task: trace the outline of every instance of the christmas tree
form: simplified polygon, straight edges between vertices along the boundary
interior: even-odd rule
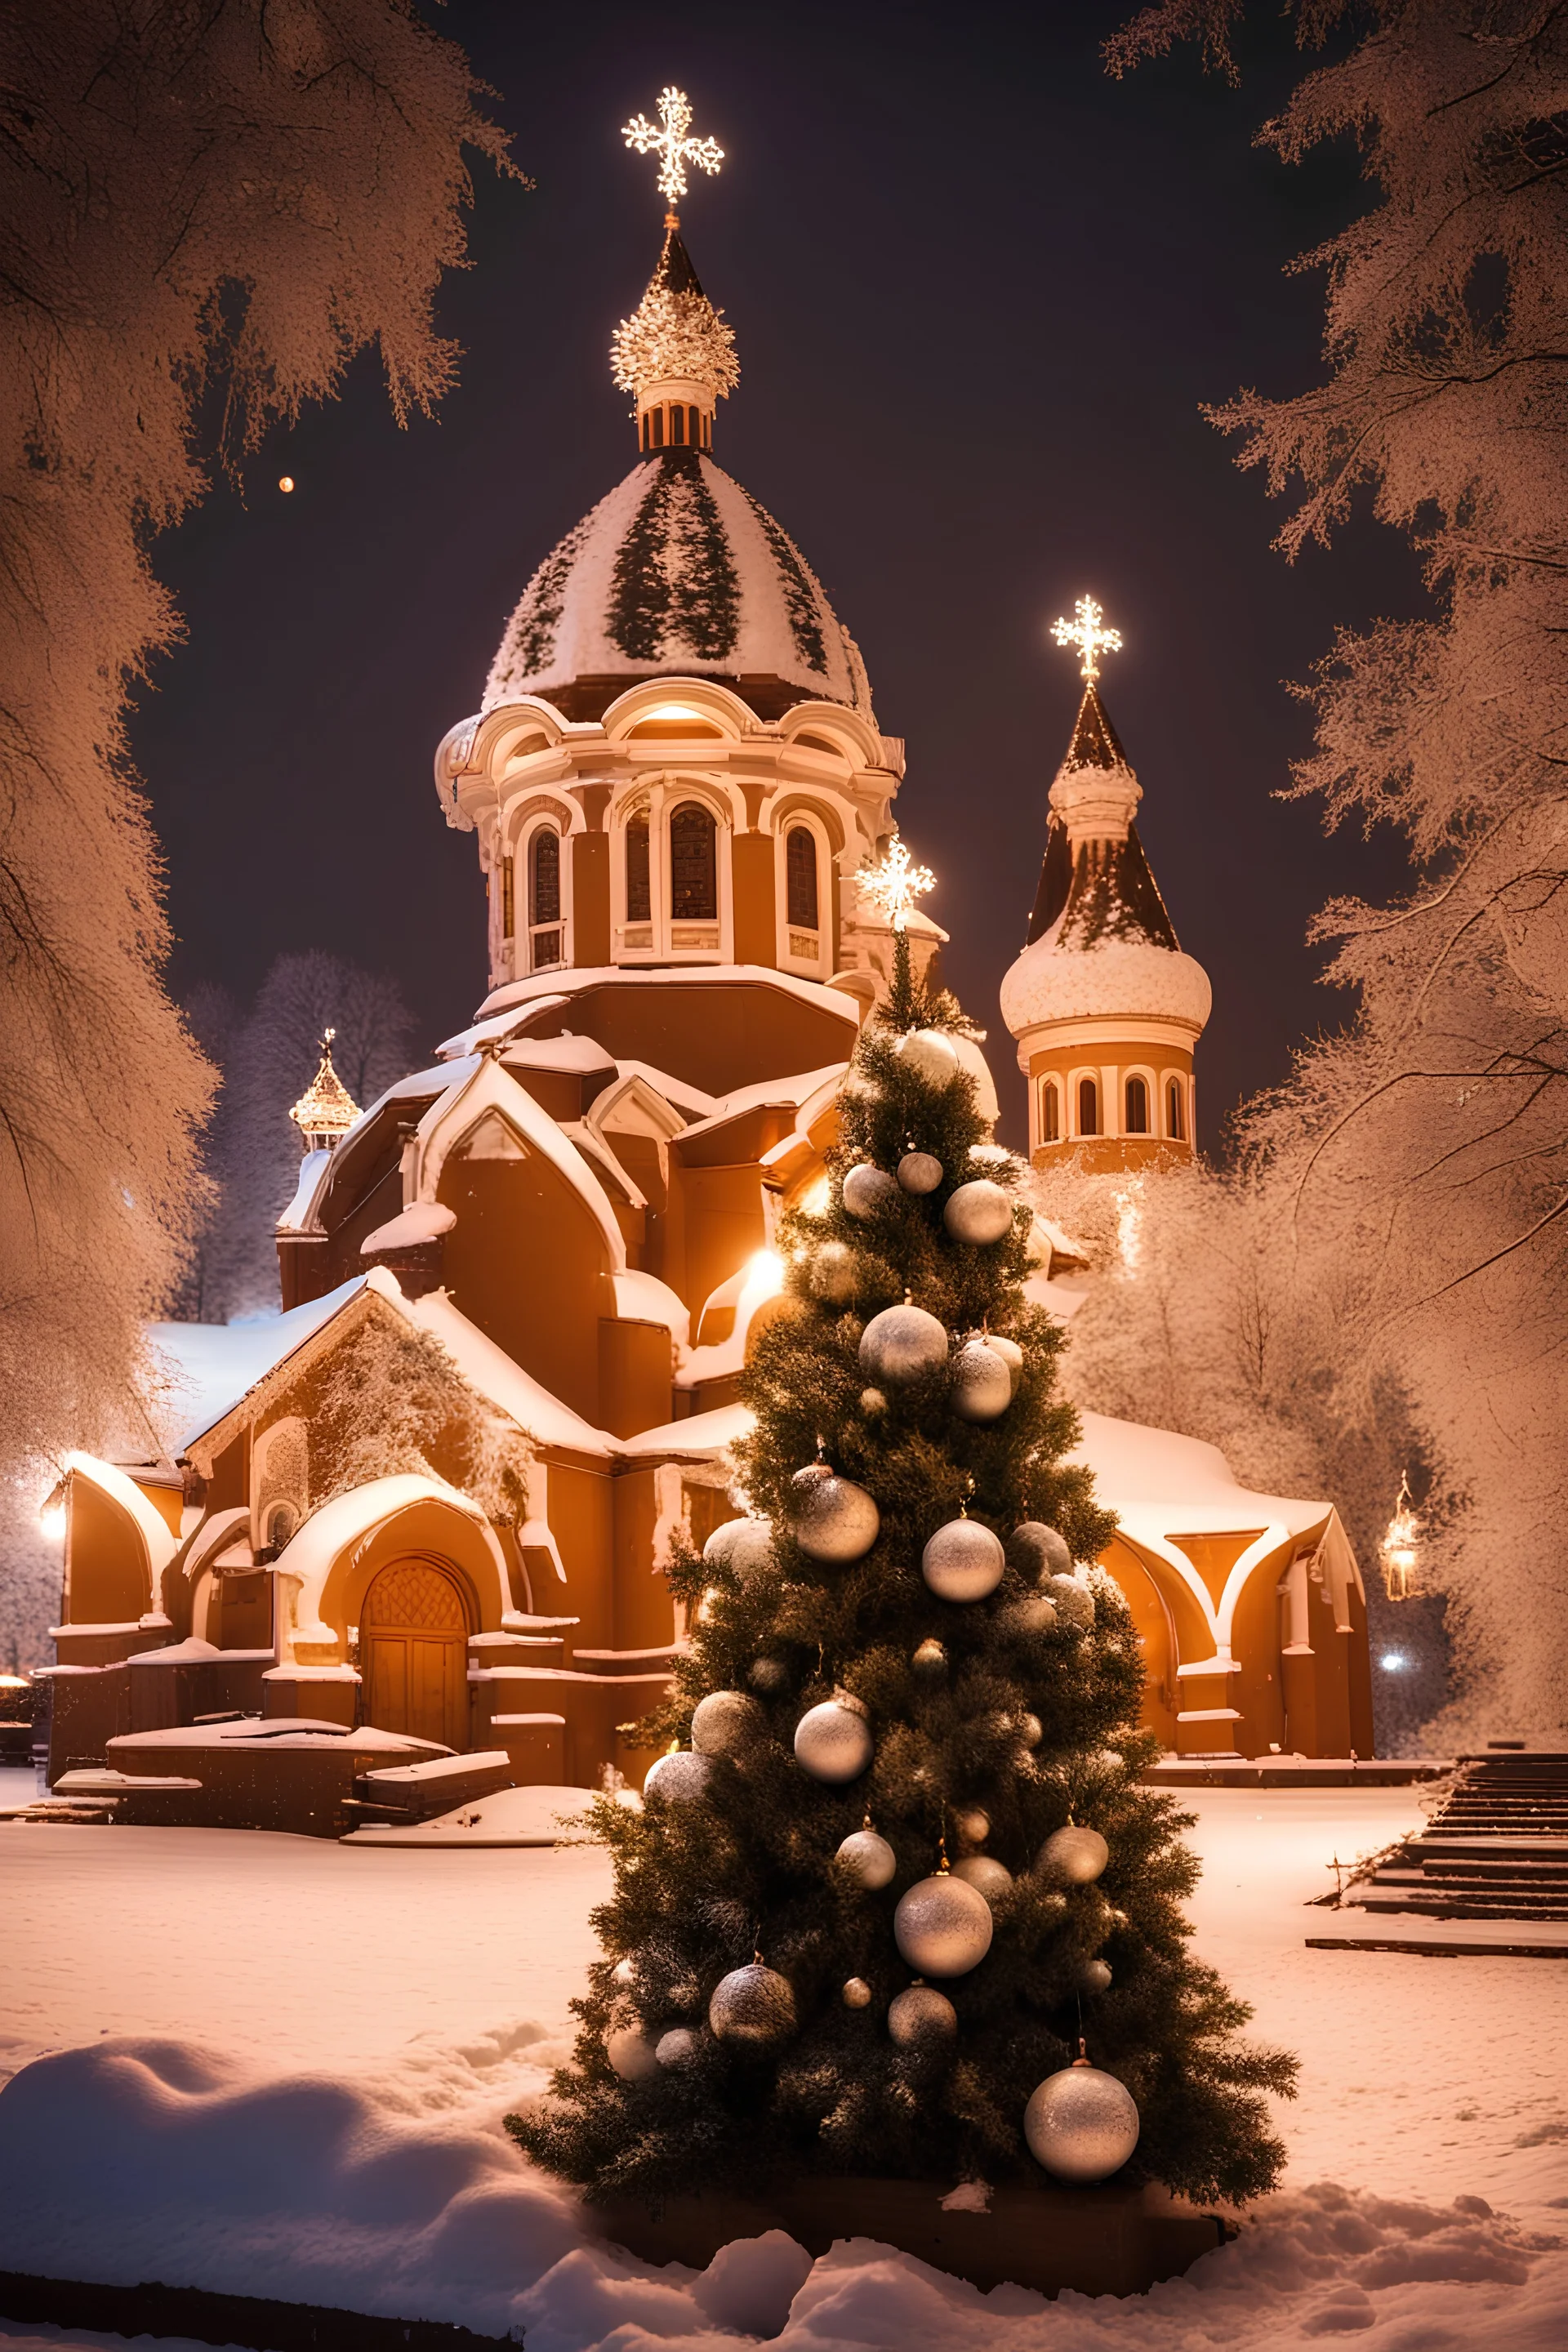
[[[1090,1566],[1114,1524],[1094,1503],[1089,1472],[1065,1462],[1079,1428],[1055,1385],[1063,1332],[1026,1298],[1030,1216],[1019,1195],[1022,1164],[990,1144],[952,1037],[968,1030],[952,998],[916,984],[900,922],[889,1004],[868,1023],[844,1089],[826,1201],[781,1219],[788,1300],[753,1347],[744,1386],[755,1432],[737,1452],[743,1515],[670,1568],[690,1626],[640,1812],[601,1800],[596,1830],[614,1853],[615,1893],[595,1917],[605,1957],[593,1968],[575,2056],[540,2113],[508,2123],[529,2154],[601,2198],[766,2188],[805,2173],[1026,2182],[1154,2179],[1190,2196],[1241,2201],[1271,2185],[1282,2158],[1261,2093],[1289,2091],[1294,2062],[1237,2043],[1247,2012],[1187,1950],[1180,1903],[1195,1879],[1172,1801],[1138,1781],[1156,1745],[1136,1727],[1142,1675],[1131,1619],[1110,1577]]]

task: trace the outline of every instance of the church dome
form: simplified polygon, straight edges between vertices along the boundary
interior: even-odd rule
[[[534,693],[552,700],[569,719],[593,719],[637,679],[662,675],[708,676],[728,682],[765,719],[804,699],[837,700],[871,717],[870,689],[857,646],[837,619],[810,565],[779,523],[703,449],[669,446],[642,458],[540,564],[508,624],[485,689],[483,709]]]
[[[552,700],[569,719],[594,719],[635,681],[662,675],[713,677],[731,686],[760,717],[771,720],[802,699],[837,700],[871,719],[870,691],[859,654],[799,549],[768,511],[715,463],[710,453],[717,402],[732,392],[740,375],[732,332],[703,291],[670,212],[658,264],[637,310],[616,329],[611,350],[613,381],[633,395],[640,462],[557,546],[534,573],[509,624],[487,682],[483,709],[536,693]]]

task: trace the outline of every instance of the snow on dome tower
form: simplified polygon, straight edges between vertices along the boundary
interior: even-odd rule
[[[1142,793],[1099,693],[1097,653],[1121,647],[1116,632],[1100,630],[1100,607],[1088,597],[1078,604],[1076,623],[1057,623],[1058,641],[1081,648],[1084,691],[1071,740],[1049,793],[1050,814],[1039,886],[1024,950],[1003,979],[1000,1005],[1028,1081],[1030,1152],[1039,1165],[1073,1152],[1094,1171],[1111,1171],[1192,1154],[1194,1122],[1194,1049],[1211,1012],[1211,986],[1202,967],[1182,950],[1133,822]]]

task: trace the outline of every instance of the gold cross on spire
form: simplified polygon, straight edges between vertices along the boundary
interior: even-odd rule
[[[934,887],[936,877],[929,867],[915,866],[905,845],[895,832],[879,864],[865,864],[859,868],[858,879],[861,891],[879,903],[895,932],[903,932],[916,899]]]
[[[1090,682],[1099,677],[1098,653],[1121,649],[1122,642],[1119,630],[1102,628],[1103,609],[1095,599],[1087,595],[1077,600],[1073,623],[1058,617],[1051,630],[1058,646],[1076,646],[1081,652],[1080,676]]]
[[[658,129],[640,112],[622,131],[626,144],[641,154],[655,152],[661,159],[657,185],[671,206],[687,193],[688,184],[683,167],[688,163],[710,174],[718,173],[724,152],[711,138],[699,140],[688,136],[693,112],[685,92],[671,85],[663,89],[658,104],[661,128]]]

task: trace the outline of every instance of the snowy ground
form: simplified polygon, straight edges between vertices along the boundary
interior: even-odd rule
[[[570,2199],[520,2164],[498,2128],[502,2112],[543,2086],[591,1942],[585,1917],[607,1874],[592,1850],[367,1853],[303,1839],[195,1831],[0,1827],[0,2266],[128,2282],[143,2277],[525,2330],[531,2352],[719,2345],[749,2327],[801,2352],[899,2346],[913,2352],[1278,2352],[1348,2334],[1379,2352],[1562,2352],[1568,2332],[1568,1961],[1437,1958],[1305,1950],[1303,1938],[1332,1916],[1302,1906],[1332,1882],[1326,1864],[1384,1844],[1420,1817],[1411,1790],[1193,1791],[1205,1874],[1194,1908],[1198,1946],[1257,2008],[1257,2031],[1302,2054],[1302,2095],[1280,2118],[1292,2152],[1286,2189],[1194,2273],[1130,2303],[977,2292],[883,2249],[843,2244],[814,2266],[786,2242],[721,2258],[702,2275],[619,2260],[593,2240]],[[0,2352],[65,2338],[0,2334]]]

